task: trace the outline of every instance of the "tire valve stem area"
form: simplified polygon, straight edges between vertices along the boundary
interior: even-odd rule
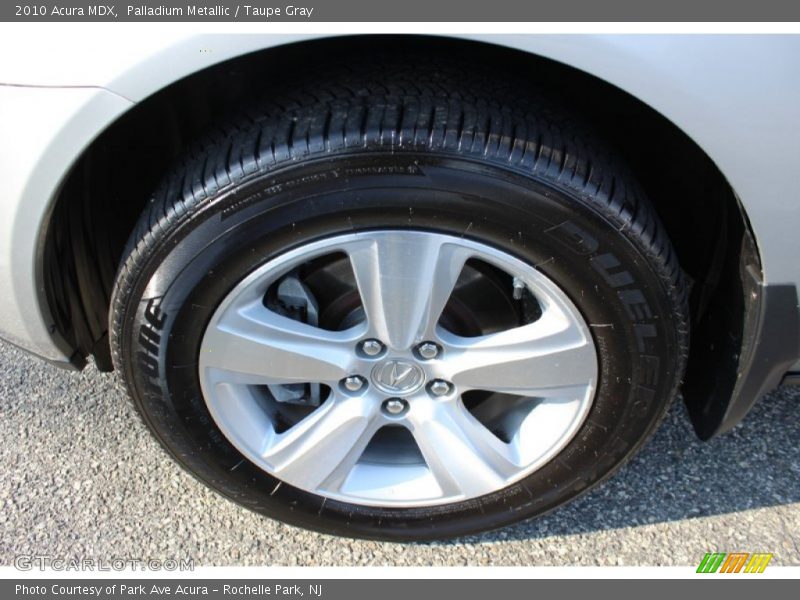
[[[513,299],[518,301],[523,299],[526,287],[522,279],[518,277],[514,277],[512,283],[512,289],[513,287],[512,295]]]

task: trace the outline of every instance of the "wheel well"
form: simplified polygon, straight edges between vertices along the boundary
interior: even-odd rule
[[[311,62],[347,63],[349,58],[379,51],[399,53],[424,65],[426,56],[450,57],[503,72],[543,87],[569,110],[585,118],[632,166],[665,226],[692,287],[691,304],[693,330],[685,390],[692,390],[689,405],[708,402],[704,396],[730,397],[753,317],[739,276],[744,265],[761,273],[758,256],[745,216],[730,186],[708,156],[685,134],[656,111],[619,89],[578,69],[522,52],[477,42],[418,36],[359,36],[301,42],[250,54],[214,66],[176,82],[138,104],[97,138],[73,167],[55,201],[44,242],[44,291],[62,337],[83,355],[93,356],[100,369],[111,370],[107,333],[109,299],[118,263],[133,226],[165,171],[185,152],[200,133],[252,96],[268,93],[269,85],[295,75]]]

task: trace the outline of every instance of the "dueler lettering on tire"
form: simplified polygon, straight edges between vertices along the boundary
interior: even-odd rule
[[[680,268],[659,221],[624,164],[575,118],[551,106],[541,93],[457,66],[440,65],[426,73],[393,62],[378,68],[357,66],[293,85],[209,133],[164,180],[131,238],[114,289],[111,330],[114,361],[147,425],[172,456],[202,481],[228,497],[267,516],[328,533],[382,539],[434,539],[488,530],[541,514],[575,497],[613,472],[651,434],[677,390],[688,350],[686,295]]]
[[[166,317],[158,308],[160,298],[150,298],[144,305],[144,317],[139,326],[138,344],[139,348],[136,357],[138,367],[152,393],[160,393],[160,388],[158,384],[161,375],[159,365],[159,353],[161,341],[161,333],[163,329]]]

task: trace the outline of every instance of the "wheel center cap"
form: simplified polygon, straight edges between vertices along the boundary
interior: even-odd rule
[[[376,387],[389,394],[396,395],[406,395],[419,389],[424,384],[425,375],[422,369],[412,362],[398,359],[391,359],[378,364],[373,370],[371,377]]]

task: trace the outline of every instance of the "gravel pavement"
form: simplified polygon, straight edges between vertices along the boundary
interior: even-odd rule
[[[11,564],[16,554],[44,554],[61,557],[192,559],[200,565],[696,565],[706,551],[774,552],[773,564],[800,564],[800,388],[786,388],[767,396],[734,432],[708,443],[700,443],[693,434],[683,405],[676,402],[662,427],[641,452],[605,485],[546,517],[482,536],[447,543],[395,544],[335,538],[290,527],[259,516],[216,495],[174,464],[147,432],[113,374],[98,373],[93,367],[80,374],[61,371],[6,344],[0,346],[0,564]]]

